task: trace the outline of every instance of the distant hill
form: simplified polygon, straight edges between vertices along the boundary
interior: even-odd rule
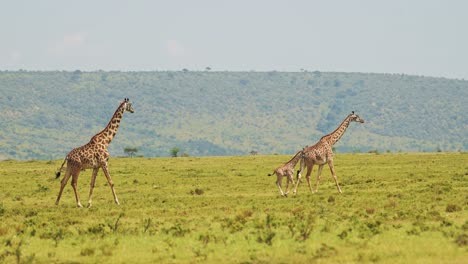
[[[354,111],[366,120],[365,124],[352,123],[343,138],[335,145],[338,152],[364,152],[375,150],[380,152],[463,151],[468,150],[468,81],[392,74],[343,73],[333,72],[193,72],[185,70],[178,72],[66,72],[62,71],[50,72],[6,71],[0,72],[0,159],[53,159],[62,158],[73,148],[87,143],[92,136],[104,128],[122,99],[128,96],[133,103],[135,114],[126,113],[116,136],[110,147],[111,155],[124,156],[124,147],[137,147],[139,155],[150,157],[157,156],[169,156],[172,148],[177,147],[182,152],[192,156],[211,155],[243,155],[255,151],[261,154],[291,154],[303,146],[313,144],[322,136],[334,130],[350,112]]]

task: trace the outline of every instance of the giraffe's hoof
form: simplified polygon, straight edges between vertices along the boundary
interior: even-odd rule
[[[79,203],[78,202],[77,207],[82,208],[83,207],[81,203]]]
[[[92,206],[92,204],[90,202],[87,207],[87,208],[91,208]]]

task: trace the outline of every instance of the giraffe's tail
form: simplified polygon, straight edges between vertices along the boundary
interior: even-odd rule
[[[67,160],[67,157],[66,157],[63,162],[60,168],[56,173],[55,175],[57,176],[55,177],[56,179],[60,177],[61,173],[62,170],[64,165]]]
[[[299,176],[302,172],[302,170],[297,170],[296,175],[296,180],[300,180],[300,177]]]

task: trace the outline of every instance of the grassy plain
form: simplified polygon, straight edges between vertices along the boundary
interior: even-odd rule
[[[282,199],[274,183],[275,177],[265,176],[279,165],[289,160],[290,156],[189,157],[183,158],[110,158],[110,169],[121,205],[115,205],[103,174],[99,172],[91,208],[76,208],[72,188],[68,184],[58,207],[54,204],[59,187],[59,180],[54,180],[54,173],[62,161],[0,161],[0,263],[220,263],[349,263],[364,262],[387,263],[468,263],[468,153],[435,154],[338,154],[335,158],[335,166],[343,194],[338,194],[328,169],[324,169],[318,194],[309,193],[305,179],[301,185],[297,195]],[[83,205],[87,202],[91,170],[81,173],[78,183]],[[313,181],[318,168],[314,168]]]

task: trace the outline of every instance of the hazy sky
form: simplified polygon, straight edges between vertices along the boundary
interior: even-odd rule
[[[55,0],[0,0],[0,70],[117,70],[128,71],[151,70],[203,70],[209,66],[214,71],[300,71],[300,69],[326,71],[356,72],[400,73],[441,77],[468,79],[468,1],[434,0],[342,0],[304,1],[288,0],[281,1],[231,0],[178,0],[156,1],[81,0],[77,1]]]

